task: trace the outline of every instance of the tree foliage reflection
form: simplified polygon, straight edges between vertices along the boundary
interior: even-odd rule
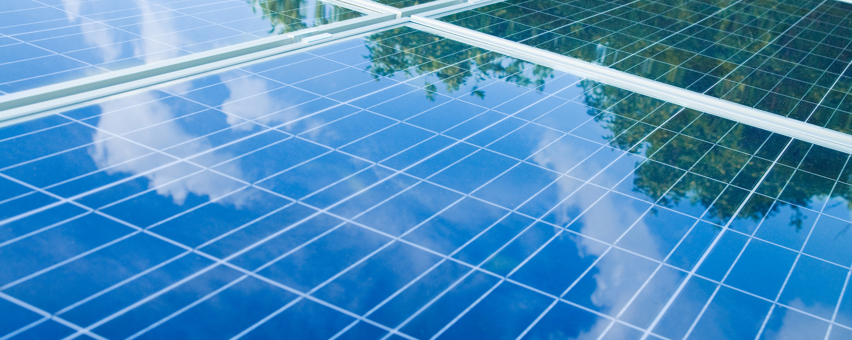
[[[590,80],[583,80],[578,84],[585,92],[584,101],[591,116],[609,132],[603,138],[612,146],[629,152],[640,153],[662,163],[692,169],[703,176],[687,176],[675,185],[666,177],[671,175],[650,166],[639,167],[634,177],[634,191],[653,197],[662,197],[660,203],[664,205],[685,204],[707,208],[707,219],[723,223],[731,218],[744,202],[746,191],[757,183],[776,154],[758,154],[759,158],[750,157],[762,145],[785,143],[788,139],[775,136],[771,140],[768,132],[709,115]],[[373,34],[368,37],[366,45],[369,52],[367,70],[379,76],[401,76],[409,78],[427,74],[435,81],[426,85],[425,95],[431,99],[439,91],[449,92],[470,91],[474,96],[485,97],[489,94],[480,85],[495,77],[522,87],[530,87],[543,91],[554,74],[553,69],[506,57],[462,43],[404,27]],[[772,181],[766,180],[760,189],[766,192],[778,192],[786,188],[785,200],[806,207],[813,197],[830,195],[831,186],[821,190],[788,188],[786,180]],[[768,199],[748,203],[738,214],[738,218],[758,221],[768,215],[773,215],[789,204]],[[804,215],[797,213],[791,217],[790,226],[799,230],[802,226]],[[667,129],[651,133],[653,127],[665,123]],[[680,130],[693,138],[674,138]],[[723,183],[731,183],[735,186],[725,191]],[[847,194],[841,198],[852,201],[852,195]],[[799,211],[799,207],[791,204],[793,211]]]
[[[345,8],[328,3],[322,2],[315,0],[247,0],[254,11],[260,13],[264,19],[268,20],[271,25],[269,34],[282,34],[300,30],[307,28],[355,18],[362,16],[361,13]]]
[[[544,87],[546,80],[553,78],[553,69],[510,58],[504,58],[496,53],[406,27],[400,27],[371,35],[367,39],[368,58],[371,62],[366,69],[377,76],[391,77],[399,73],[408,78],[427,74],[436,81],[426,84],[426,95],[432,98],[437,91],[457,92],[463,89],[471,89],[472,94],[483,98],[486,94],[480,88],[480,83],[496,78],[525,87]]]

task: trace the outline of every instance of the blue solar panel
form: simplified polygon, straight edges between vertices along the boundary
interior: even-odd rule
[[[100,0],[46,1],[21,0],[0,4],[0,45],[4,52],[0,59],[0,94],[9,93],[169,59],[320,25],[360,17],[361,13],[330,3],[315,1],[288,0],[216,1],[185,0],[107,1]]]
[[[0,129],[0,264],[0,314],[0,334],[10,337],[175,338],[406,338],[640,338],[823,337],[852,331],[851,295],[845,294],[852,257],[847,245],[852,178],[849,155],[412,29],[401,27],[118,97]]]
[[[591,1],[509,0],[445,16],[441,20],[534,47],[605,66],[642,77],[846,133],[851,133],[852,100],[847,99],[852,73],[850,69],[850,17],[852,5],[841,1],[730,1],[726,0],[660,1]]]

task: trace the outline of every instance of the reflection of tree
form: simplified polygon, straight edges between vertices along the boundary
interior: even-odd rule
[[[732,1],[710,3],[678,0],[663,2],[634,2],[606,15],[593,16],[603,9],[598,2],[573,2],[571,7],[545,1],[519,3],[507,10],[509,3],[500,3],[450,15],[440,19],[464,27],[633,74],[796,119],[803,120],[843,132],[852,133],[851,101],[841,103],[851,83],[844,76],[831,92],[829,88],[840,75],[842,67],[831,62],[847,51],[843,22],[846,11],[835,11],[834,2],[823,4],[788,33],[782,34],[788,26],[779,22],[796,22],[806,11],[793,11],[786,2],[742,2],[725,9]],[[720,10],[712,19],[694,12],[711,13]],[[678,35],[674,32],[697,23],[693,28]],[[554,15],[528,14],[532,11],[526,7]],[[813,111],[824,96],[825,101],[820,109]],[[844,112],[834,113],[835,106]],[[801,8],[813,8],[815,3]]]
[[[359,17],[363,14],[351,10],[328,3],[318,1],[298,0],[247,0],[255,12],[261,12],[264,19],[269,20],[271,24],[270,33],[278,34],[282,34],[307,28]]]
[[[682,172],[675,175],[653,166],[640,167],[634,177],[634,191],[653,197],[662,197],[662,205],[685,204],[707,208],[710,220],[727,221],[744,202],[743,190],[724,190],[724,185],[709,178],[730,182],[736,177],[759,179],[769,161],[751,160],[749,154],[735,150],[748,148],[737,144],[745,141],[764,140],[770,136],[767,132],[743,125],[735,126],[733,122],[687,109],[652,98],[590,80],[582,80],[579,85],[585,90],[584,102],[589,108],[587,113],[610,132],[603,136],[613,147],[632,152],[640,152],[662,163],[685,169],[701,161],[693,170],[703,176],[689,175],[677,182]],[[366,69],[378,76],[391,76],[400,73],[409,78],[429,73],[433,83],[427,84],[426,96],[431,98],[440,90],[451,92],[465,90],[481,97],[488,97],[487,89],[477,86],[494,77],[519,85],[543,90],[545,83],[554,74],[552,69],[500,55],[462,43],[405,27],[369,35],[366,44],[371,62]],[[768,199],[754,201],[744,207],[737,216],[758,221],[765,216],[778,213],[787,203]],[[831,193],[786,188],[785,201],[806,207],[812,197]],[[677,138],[676,132],[668,130],[652,133],[653,127],[667,121],[679,127],[665,126],[674,131],[688,127],[689,135],[700,138]],[[761,184],[769,192],[780,192],[788,181],[783,180]],[[795,205],[790,207],[795,211],[789,224],[798,230],[802,225],[803,216]],[[724,136],[728,147],[719,147],[702,140],[717,141]]]
[[[663,103],[659,100],[588,80],[583,80],[579,85],[587,89],[584,99],[589,108],[588,114],[613,133],[602,136],[612,146],[626,151],[641,152],[659,162],[687,169],[693,164],[692,171],[701,175],[730,182],[735,176],[758,179],[762,176],[769,162],[765,160],[749,160],[750,156],[734,148],[748,149],[731,141],[764,140],[769,136],[768,132],[743,125],[732,127],[735,123],[712,116],[706,115],[699,119],[700,113],[690,110],[680,111],[679,107]],[[659,197],[666,193],[661,201],[662,205],[686,201],[690,204],[709,208],[710,220],[727,221],[743,202],[739,199],[732,199],[720,190],[718,181],[714,186],[705,177],[687,176],[674,186],[670,171],[660,171],[661,166],[646,166],[638,168],[634,181],[634,191],[653,197]],[[832,186],[817,187],[788,181],[795,169],[778,165],[774,168],[772,173],[761,185],[760,192],[780,194],[783,190],[785,202],[768,199],[754,199],[739,212],[738,217],[758,221],[768,215],[774,215],[788,205],[793,211],[789,225],[797,230],[802,228],[804,215],[798,206],[808,207],[812,198],[816,196],[828,196],[831,192]],[[732,148],[716,146],[696,138],[675,138],[675,133],[668,131],[653,133],[636,121],[664,122],[679,113],[690,117],[679,128],[687,127],[688,135],[702,137],[715,142],[725,135],[723,144]],[[852,193],[834,193],[848,202],[852,202]],[[602,112],[606,107],[608,112]]]
[[[479,83],[492,78],[498,78],[524,87],[531,86],[542,89],[546,80],[553,77],[553,69],[511,58],[504,58],[494,53],[462,43],[405,27],[375,33],[368,38],[367,47],[369,51],[369,57],[372,62],[366,69],[377,76],[391,76],[401,71],[407,78],[430,73],[442,84],[429,83],[426,87],[428,97],[433,97],[439,85],[445,87],[445,92],[454,92],[464,88],[470,88],[475,96],[484,97],[485,93],[479,89]]]

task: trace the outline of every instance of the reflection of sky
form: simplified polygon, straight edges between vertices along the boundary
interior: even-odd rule
[[[361,14],[340,7],[315,0],[305,1],[290,0],[268,2],[280,5],[271,7],[284,12],[264,12],[264,1],[250,3],[234,0],[210,3],[203,1],[162,1],[140,0],[102,1],[56,0],[46,2],[47,7],[32,2],[32,8],[25,8],[18,12],[0,12],[0,32],[9,36],[10,45],[3,47],[8,54],[0,60],[0,86],[3,92],[12,92],[57,82],[159,61],[253,40],[260,38],[356,17]],[[31,20],[21,20],[12,16],[24,17]]]
[[[623,200],[614,199],[612,194],[601,197],[599,191],[577,190],[574,184],[566,187],[559,186],[559,198],[575,192],[549,213],[561,216],[560,220],[571,220],[576,217],[578,207],[587,207],[593,204],[599,213],[587,213],[574,224],[580,226],[578,230],[581,234],[602,235],[618,235],[624,230],[619,230],[620,226],[631,225],[631,236],[642,240],[643,248],[652,249],[657,252],[660,247],[653,244],[662,241],[657,234],[649,231],[643,220],[636,221],[638,217],[645,213],[644,209],[636,211],[623,204]],[[626,282],[642,282],[648,279],[648,272],[631,270],[630,266],[633,255],[614,251],[601,258],[594,267],[594,289],[587,293],[593,308],[614,315],[630,301],[636,291],[629,289],[619,290]],[[567,148],[545,148],[550,142],[541,144],[539,148],[544,150],[532,156],[531,161],[561,173],[566,173],[588,157],[588,151],[581,152]],[[579,257],[600,258],[609,249],[602,247],[600,243],[584,237],[577,237]],[[610,320],[598,318],[593,325],[587,325],[585,331],[574,338],[578,339],[596,338],[610,325]],[[673,287],[680,283],[680,276],[668,278],[669,282],[662,283],[658,285]],[[659,289],[657,299],[668,297],[671,289]],[[597,178],[597,180],[617,182],[621,178]],[[665,258],[666,254],[645,254],[653,258]],[[541,141],[550,141],[546,136],[541,136]],[[612,176],[605,172],[602,176]],[[588,168],[593,165],[584,163]]]
[[[300,291],[315,291],[317,297],[358,315],[366,313],[420,275],[437,286],[422,299],[403,294],[400,299],[427,300],[445,289],[452,301],[436,300],[437,307],[462,303],[458,296],[480,296],[499,280],[490,275],[509,277],[445,334],[457,335],[493,315],[508,330],[524,329],[546,306],[544,295],[522,287],[517,282],[572,302],[571,308],[560,305],[552,313],[579,312],[587,317],[574,319],[574,338],[594,338],[609,328],[613,317],[641,328],[647,326],[682,282],[691,266],[663,260],[676,256],[698,258],[719,228],[686,213],[708,210],[703,200],[691,199],[706,192],[688,186],[680,205],[671,209],[653,205],[641,178],[655,174],[633,171],[659,146],[628,154],[602,145],[608,138],[583,139],[591,133],[613,133],[611,121],[591,121],[589,102],[608,96],[601,88],[574,99],[584,90],[570,74],[554,80],[572,85],[564,91],[546,87],[544,94],[491,78],[483,81],[484,98],[447,90],[425,100],[424,90],[386,78],[376,81],[364,73],[319,57],[256,74],[247,72],[285,61],[277,60],[122,97],[63,114],[91,126],[73,122],[31,135],[61,141],[56,149],[40,150],[38,143],[2,140],[3,150],[32,151],[35,158],[73,149],[44,159],[25,159],[30,155],[9,152],[3,167],[32,160],[20,167],[1,170],[5,175],[47,190],[179,242],[227,257],[263,238],[266,243],[233,261]],[[823,322],[794,309],[824,318],[833,313],[847,269],[823,260],[847,266],[852,263],[849,252],[819,252],[846,242],[845,221],[824,217],[809,219],[804,231],[814,230],[808,244],[790,229],[791,205],[782,204],[772,215],[746,228],[726,231],[743,239],[751,235],[776,243],[761,249],[732,242],[730,253],[708,257],[708,263],[734,266],[728,285],[751,284],[720,290],[695,329],[717,329],[725,337],[744,331],[738,324],[727,325],[739,293],[757,302],[744,307],[760,322],[768,315],[767,335],[804,337]],[[778,306],[769,315],[769,301],[757,299],[753,287],[780,283],[761,277],[748,281],[748,274],[766,269],[749,267],[753,255],[770,248],[788,260],[797,257],[797,246],[813,257],[772,267],[785,276],[792,269],[791,280],[777,301],[793,309]],[[483,261],[482,269],[464,280],[487,279],[451,287],[469,268],[436,255],[480,247],[494,253],[505,244],[495,257]],[[221,268],[187,282],[182,291],[207,293],[237,279],[238,274]],[[322,73],[331,78],[346,71],[354,75],[340,82],[340,92],[318,94],[324,88],[306,79]],[[292,202],[272,192],[310,204],[323,201],[341,204],[300,224],[316,210],[300,204],[275,212]],[[222,298],[245,291],[272,289],[253,277],[226,288]],[[525,215],[528,227],[490,226],[512,210]],[[672,305],[703,308],[710,295],[685,293]],[[425,308],[404,330],[447,317]],[[454,126],[422,118],[448,112],[467,115]],[[175,334],[177,323],[202,314],[196,309],[151,334]],[[352,86],[375,86],[376,92],[351,96],[345,84],[353,78]],[[829,195],[805,190],[809,209]],[[277,297],[264,306],[271,313],[293,297]],[[145,311],[176,303],[164,298],[140,309]],[[438,154],[457,138],[466,138],[469,143]],[[842,196],[834,195],[829,202],[832,209],[843,210]],[[81,250],[71,247],[49,253],[58,258]],[[1,277],[10,280],[29,269],[16,263],[15,272]],[[782,198],[797,197],[791,186],[774,194]],[[404,234],[404,240],[382,249],[392,237]],[[121,332],[114,322],[104,327],[103,332]],[[817,294],[808,289],[820,283],[827,293]],[[575,131],[576,127],[597,124],[596,130]],[[127,180],[96,192],[86,192],[120,180]],[[220,308],[217,299],[198,308]],[[272,235],[295,223],[294,231]],[[742,251],[744,260],[733,265],[733,258]],[[40,297],[38,305],[59,306]],[[543,323],[534,333],[560,323]],[[435,155],[418,167],[406,166]],[[478,236],[488,242],[465,244]],[[24,296],[27,290],[19,288],[12,293]],[[613,327],[612,334],[631,330]],[[354,265],[338,278],[334,274]],[[395,177],[392,169],[406,169]],[[355,263],[375,251],[366,262]],[[531,67],[521,74],[532,77]]]

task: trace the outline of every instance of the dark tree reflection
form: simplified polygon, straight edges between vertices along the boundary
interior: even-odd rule
[[[531,86],[541,88],[547,80],[553,77],[552,69],[516,59],[506,58],[489,51],[406,27],[402,27],[373,34],[367,38],[368,57],[371,63],[366,69],[377,76],[391,77],[400,72],[408,78],[430,73],[437,82],[426,84],[426,95],[431,98],[439,89],[450,93],[459,91],[463,88],[472,90],[473,95],[483,97],[487,94],[480,89],[479,84],[493,78],[501,79],[525,87]],[[523,72],[530,68],[532,72]]]
[[[634,191],[653,197],[662,197],[660,205],[690,205],[708,208],[708,220],[727,221],[735,214],[745,198],[744,189],[750,189],[763,174],[774,155],[761,155],[763,160],[750,157],[771,136],[768,132],[709,115],[590,80],[582,80],[579,85],[585,93],[583,100],[588,107],[587,114],[608,131],[601,138],[616,148],[653,157],[657,162],[690,169],[703,176],[687,176],[674,186],[667,173],[657,171],[654,166],[639,167],[633,179]],[[488,96],[487,88],[480,87],[496,77],[520,86],[544,91],[555,74],[552,69],[504,56],[479,48],[405,27],[375,33],[367,38],[368,64],[366,70],[378,76],[401,76],[411,78],[427,74],[432,82],[425,86],[425,96],[432,99],[436,92],[454,93],[464,91],[483,98]],[[831,186],[816,191],[812,188],[798,190],[785,180],[775,181],[768,180],[761,184],[761,192],[779,192],[786,188],[784,200],[804,207],[815,196],[831,194]],[[749,203],[738,214],[739,218],[757,221],[768,215],[774,215],[787,206],[798,212],[799,206],[769,199]],[[790,226],[800,230],[804,214],[796,213],[791,216]],[[668,121],[667,130],[651,133],[653,127]],[[674,138],[681,128],[694,138]],[[730,183],[740,188],[723,191],[722,183]],[[852,202],[852,195],[846,193],[840,197]]]
[[[355,11],[328,3],[322,2],[315,0],[247,0],[255,12],[260,13],[262,17],[271,23],[269,34],[283,34],[307,28],[355,18],[364,15]]]
[[[684,0],[661,2],[617,2],[625,6],[614,9],[597,1],[580,1],[569,4],[547,1],[508,1],[446,16],[439,19],[467,28],[680,87],[843,132],[852,133],[852,101],[843,100],[852,83],[852,78],[842,74],[850,53],[848,41],[851,6],[842,2],[796,1],[704,1]],[[716,13],[712,17],[695,13]]]

